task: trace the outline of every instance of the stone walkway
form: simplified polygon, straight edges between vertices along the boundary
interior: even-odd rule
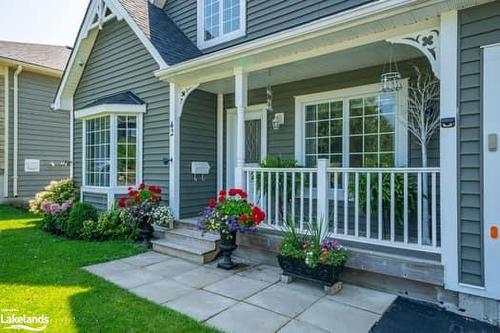
[[[336,296],[325,295],[321,286],[298,281],[288,284],[280,283],[281,270],[277,267],[265,265],[245,265],[237,270],[228,272],[217,268],[215,263],[199,265],[180,259],[152,252],[148,252],[137,256],[86,267],[87,270],[146,299],[176,310],[224,331],[242,333],[247,332],[258,333],[277,332],[284,333],[301,332],[366,333],[381,316],[396,297],[393,295],[345,284],[342,290]]]

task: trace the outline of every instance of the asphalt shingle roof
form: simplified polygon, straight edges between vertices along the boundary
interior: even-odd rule
[[[168,65],[173,65],[196,57],[203,54],[184,34],[163,10],[153,5],[147,0],[119,0],[122,5],[157,50]]]
[[[25,43],[6,41],[0,41],[0,58],[5,58],[25,63],[52,69],[63,71],[71,53],[71,48],[64,46],[49,45],[39,44]]]
[[[98,99],[86,105],[84,108],[100,105],[107,104],[112,104],[135,105],[142,105],[146,103],[143,100],[130,91],[119,93],[111,95],[106,96]]]

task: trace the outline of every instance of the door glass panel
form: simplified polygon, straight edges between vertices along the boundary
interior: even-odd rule
[[[261,119],[255,120],[245,120],[245,134],[246,138],[245,147],[245,159],[246,163],[261,163],[261,145],[262,141],[261,134]]]

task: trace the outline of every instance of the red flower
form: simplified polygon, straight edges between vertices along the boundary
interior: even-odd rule
[[[240,190],[239,194],[242,199],[246,199],[248,196],[246,192],[242,190]]]
[[[229,193],[230,196],[236,196],[239,192],[239,190],[235,188],[231,188],[228,193]]]
[[[210,199],[208,203],[210,208],[215,208],[217,203],[215,199]]]
[[[221,190],[219,193],[219,196],[225,196],[226,195],[226,191],[225,190]]]
[[[142,199],[140,195],[136,195],[135,198],[136,203],[141,203]]]
[[[123,197],[119,199],[118,203],[119,207],[124,208],[127,206],[127,198]]]
[[[254,207],[252,210],[252,218],[254,222],[256,225],[260,224],[264,221],[265,217],[265,213],[259,208],[258,207]]]
[[[242,223],[246,223],[248,220],[248,216],[243,214],[241,215],[240,215],[239,219]]]
[[[224,203],[226,200],[225,196],[219,196],[218,200],[220,203]]]
[[[139,186],[139,190],[144,190],[145,188],[145,184],[143,183],[142,182]]]
[[[128,192],[129,197],[135,197],[138,193],[138,191],[133,189]]]

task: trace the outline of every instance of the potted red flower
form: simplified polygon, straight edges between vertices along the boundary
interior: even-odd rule
[[[235,266],[231,259],[231,254],[236,248],[236,235],[238,231],[243,233],[255,231],[258,225],[264,221],[265,217],[265,213],[258,207],[248,202],[248,196],[246,192],[240,189],[234,188],[227,191],[221,190],[217,199],[210,199],[207,207],[205,208],[199,221],[199,228],[205,231],[212,231],[219,232],[221,237],[220,247],[223,255],[222,260],[218,263],[218,267],[226,269],[233,269]]]
[[[152,246],[151,241],[154,230],[152,224],[152,217],[154,209],[161,201],[161,189],[157,186],[147,186],[141,183],[138,189],[129,186],[127,196],[119,199],[118,206],[124,209],[128,209],[129,215],[132,223],[134,223],[140,228],[143,241],[143,245],[149,248]]]

